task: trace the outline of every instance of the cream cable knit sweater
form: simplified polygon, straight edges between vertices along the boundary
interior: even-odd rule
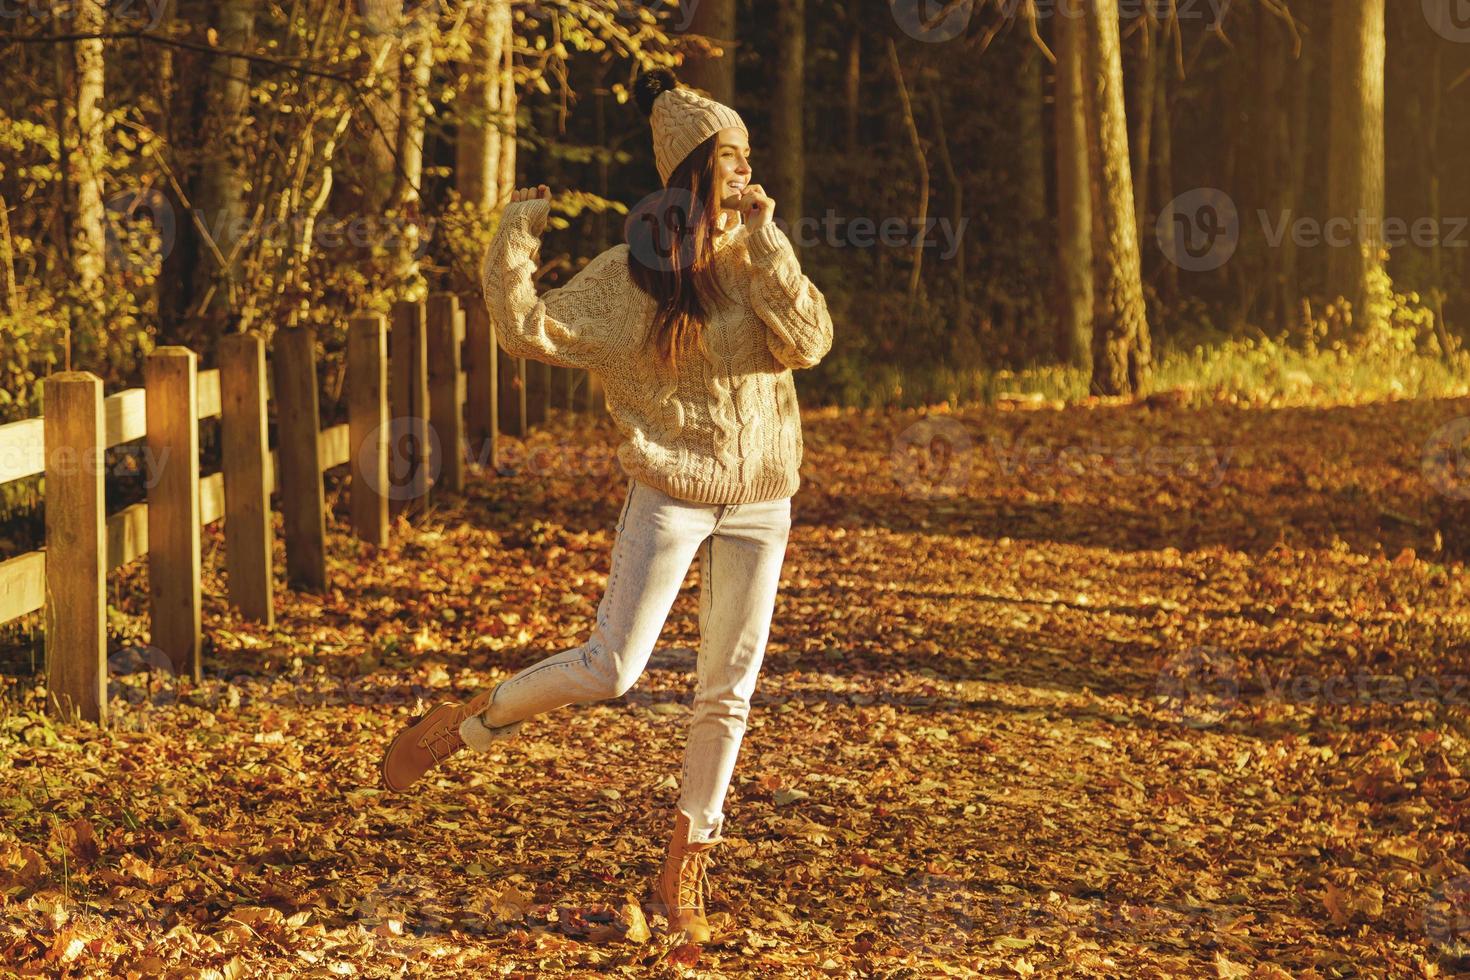
[[[832,324],[823,295],[803,274],[788,236],[772,222],[754,233],[743,225],[715,237],[716,273],[732,299],[707,304],[705,332],[710,357],[693,348],[680,361],[676,375],[659,364],[649,334],[656,306],[629,278],[627,244],[605,250],[563,286],[538,298],[534,286],[535,256],[549,213],[549,201],[535,198],[509,204],[480,268],[483,291],[498,343],[509,355],[589,370],[603,379],[608,408],[624,438],[616,454],[625,473],[681,499],[710,504],[757,502],[792,496],[799,487],[803,440],[792,370],[816,365],[831,348]]]

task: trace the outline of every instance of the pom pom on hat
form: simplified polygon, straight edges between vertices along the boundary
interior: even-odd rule
[[[645,116],[651,116],[655,99],[664,92],[675,89],[679,84],[674,72],[667,68],[655,68],[641,73],[634,82],[633,89],[636,102]]]

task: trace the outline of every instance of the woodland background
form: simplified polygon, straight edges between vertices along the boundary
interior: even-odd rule
[[[338,364],[346,316],[437,288],[470,289],[479,256],[514,185],[547,182],[557,194],[543,285],[553,285],[621,236],[626,211],[657,186],[646,124],[627,92],[641,67],[678,64],[684,80],[734,104],[752,128],[757,178],[776,199],[780,221],[813,220],[802,262],[827,295],[840,327],[832,357],[801,379],[807,401],[863,405],[924,404],[1026,392],[1066,398],[1177,387],[1270,396],[1314,385],[1412,393],[1452,388],[1470,306],[1466,285],[1470,175],[1457,162],[1470,148],[1470,32],[1452,2],[1272,0],[1110,0],[1083,18],[1083,0],[955,0],[590,3],[195,0],[25,0],[0,14],[6,71],[0,116],[0,419],[36,414],[39,378],[63,365],[96,371],[117,387],[135,381],[141,356],[158,344],[187,343],[208,359],[222,332],[316,324],[330,365]],[[1320,242],[1323,225],[1354,217],[1350,239],[1336,248]],[[910,231],[873,240],[885,220]]]
[[[150,558],[106,575],[107,727],[66,723],[47,710],[36,612],[0,634],[0,963],[35,976],[759,976],[1447,977],[1470,972],[1470,388],[1467,384],[1470,30],[1463,0],[703,0],[687,3],[323,0],[3,0],[0,4],[0,422],[41,413],[41,378],[64,367],[95,370],[113,390],[137,384],[150,349],[186,343],[208,364],[226,333],[316,328],[326,424],[341,416],[343,326],[350,315],[447,288],[464,293],[513,187],[546,182],[555,192],[543,287],[620,239],[624,215],[657,185],[646,123],[626,97],[639,68],[663,64],[737,108],[751,127],[755,169],[832,309],[837,337],[822,364],[800,372],[805,457],[770,641],[728,805],[729,838],[711,873],[714,938],[701,949],[639,910],[673,807],[698,661],[699,596],[682,590],[644,678],[622,698],[530,721],[518,743],[487,758],[454,758],[411,796],[381,793],[376,766],[388,741],[427,701],[465,696],[588,636],[604,589],[624,485],[609,460],[617,435],[607,415],[560,410],[505,443],[505,456],[373,545],[353,535],[343,477],[327,478],[323,586],[280,590],[273,624],[244,618],[230,599],[220,522],[202,529],[203,668],[196,679],[151,660]],[[41,546],[41,480],[27,477],[0,498],[0,559]],[[143,500],[142,478],[109,472],[108,505]],[[274,525],[273,580],[287,581],[287,552]],[[931,247],[880,227],[925,228]],[[219,448],[204,426],[205,469]]]

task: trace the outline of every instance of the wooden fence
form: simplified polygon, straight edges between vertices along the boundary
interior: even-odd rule
[[[397,302],[390,318],[365,314],[349,321],[346,358],[346,423],[320,429],[313,329],[278,329],[269,363],[260,334],[238,334],[220,340],[218,368],[199,371],[195,353],[183,347],[160,347],[146,359],[143,386],[104,397],[101,380],[88,372],[61,372],[44,379],[42,416],[0,426],[0,484],[44,474],[45,546],[0,563],[0,624],[43,609],[48,702],[57,715],[107,722],[106,575],[112,569],[148,556],[151,640],[179,673],[201,679],[201,528],[223,518],[229,601],[247,617],[271,625],[274,615],[272,492],[280,492],[288,585],[317,592],[327,587],[323,472],[348,465],[350,526],[355,536],[381,546],[387,542],[391,515],[421,508],[436,494],[462,491],[468,455],[487,463],[493,475],[500,433],[523,435],[554,407],[600,411],[604,406],[594,378],[545,364],[500,357],[483,304],[440,292],[424,302]],[[106,450],[143,440],[149,465],[146,500],[107,514],[104,486]],[[200,477],[198,422],[219,416],[222,471]],[[269,446],[269,405],[275,402],[276,448]]]

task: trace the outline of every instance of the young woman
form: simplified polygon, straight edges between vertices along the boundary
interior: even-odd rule
[[[650,907],[696,942],[707,941],[706,874],[711,852],[723,839],[723,809],[764,653],[791,521],[803,444],[792,370],[816,365],[831,347],[832,325],[823,295],[801,272],[791,241],[772,220],[775,202],[752,179],[748,133],[734,110],[679,86],[672,72],[661,69],[639,75],[634,94],[651,121],[656,163],[664,186],[628,219],[628,241],[597,256],[566,285],[537,298],[532,276],[551,197],[547,185],[515,191],[481,267],[484,295],[499,343],[508,354],[594,372],[602,378],[609,410],[624,438],[616,454],[629,482],[616,529],[608,583],[588,642],[535,663],[468,702],[441,702],[396,737],[382,763],[386,787],[402,792],[432,767],[466,746],[481,751],[515,734],[525,720],[556,708],[622,696],[641,676],[695,554],[701,562],[697,684],[672,835],[663,868],[652,884]]]

